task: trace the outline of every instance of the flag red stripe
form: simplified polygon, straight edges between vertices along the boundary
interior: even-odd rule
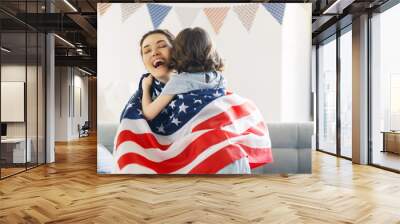
[[[221,112],[221,113],[202,122],[192,129],[192,133],[193,132],[200,130],[210,129],[222,127],[231,124],[233,120],[239,119],[250,114],[250,113],[256,109],[250,102],[246,102],[246,103],[240,105],[236,105],[231,107],[225,112]]]
[[[258,167],[258,166],[263,165],[267,163],[272,163],[273,161],[272,151],[271,148],[255,148],[247,146],[242,144],[237,144],[241,146],[243,150],[247,153],[251,169]]]
[[[121,131],[118,137],[116,150],[118,150],[119,145],[126,141],[132,141],[139,145],[140,146],[145,149],[152,148],[156,148],[160,149],[164,151],[168,149],[170,145],[164,145],[160,144],[154,136],[154,135],[150,133],[140,134],[136,134],[128,130],[123,130],[125,131]],[[262,136],[266,133],[264,132],[258,128],[255,128],[261,126],[262,122],[260,122],[256,127],[252,127],[246,130],[245,132],[241,133],[241,135],[251,133],[261,136]]]
[[[116,150],[118,149],[119,145],[126,141],[132,141],[139,145],[143,148],[145,149],[150,148],[158,148],[162,150],[167,150],[170,145],[171,144],[165,145],[163,145],[159,143],[153,134],[149,133],[138,134],[134,133],[129,130],[122,130],[118,135],[116,146]]]
[[[178,155],[172,158],[165,160],[161,162],[155,162],[147,159],[139,154],[131,152],[123,154],[118,160],[119,169],[123,169],[126,165],[134,163],[147,167],[154,170],[158,173],[170,173],[175,171],[187,165],[194,160],[197,156],[210,147],[223,141],[230,138],[239,136],[239,134],[236,134],[219,129],[215,129],[203,134],[193,141]]]
[[[245,155],[242,151],[239,146],[235,145],[228,145],[214,153],[204,160],[190,171],[189,174],[213,174],[217,173],[217,172],[233,162],[245,156]]]
[[[241,105],[232,106],[227,112],[223,112],[201,123],[195,127],[192,131],[195,131],[207,129],[211,129],[217,127],[221,127],[225,125],[231,124],[233,119],[238,119],[251,113],[249,109],[254,109],[251,104],[243,104]],[[159,143],[154,135],[150,133],[146,133],[138,134],[132,132],[128,130],[123,130],[118,134],[116,146],[116,150],[118,150],[119,145],[126,141],[132,141],[136,143],[145,149],[150,148],[158,148],[162,150],[167,150],[171,144],[163,145]],[[256,129],[247,131],[259,135],[264,135],[261,131]]]
[[[263,136],[267,133],[266,132],[265,126],[263,122],[259,122],[255,127],[251,127],[244,132],[245,133],[252,133],[259,136]]]

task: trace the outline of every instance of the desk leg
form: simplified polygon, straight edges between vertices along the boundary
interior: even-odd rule
[[[386,142],[385,133],[383,133],[383,150],[380,152],[386,152],[386,149],[385,151],[386,147]]]

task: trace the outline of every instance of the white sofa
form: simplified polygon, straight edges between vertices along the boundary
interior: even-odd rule
[[[274,162],[255,169],[251,172],[258,174],[265,173],[311,173],[311,143],[314,130],[313,122],[303,122],[301,123],[269,123],[267,124],[270,135]]]
[[[277,173],[311,173],[311,141],[314,130],[313,129],[313,122],[304,122],[300,123],[269,123],[267,124],[271,140],[274,162],[252,170],[252,173],[258,174]],[[98,144],[105,147],[110,152],[112,152],[114,138],[118,125],[119,124],[98,124]],[[102,160],[109,161],[110,158],[106,159],[107,150],[101,150],[98,155],[103,155],[105,159],[98,158],[98,172],[108,173],[102,169],[102,166],[106,167]]]

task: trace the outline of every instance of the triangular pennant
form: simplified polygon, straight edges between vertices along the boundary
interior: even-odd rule
[[[204,8],[204,12],[207,16],[216,33],[218,34],[221,27],[223,23],[230,8],[228,7],[220,7],[216,8]]]
[[[200,10],[200,8],[196,8],[180,7],[175,7],[175,11],[181,23],[183,28],[191,26],[198,14]]]
[[[124,22],[126,20],[140,8],[143,4],[141,3],[121,3],[121,8],[122,22]]]
[[[235,5],[234,10],[238,16],[240,20],[244,26],[247,30],[248,31],[250,31],[253,21],[254,21],[257,10],[259,8],[259,4],[255,3],[257,4],[248,4],[236,6]]]
[[[101,16],[102,15],[108,10],[108,9],[111,5],[111,3],[98,3],[97,6],[97,10]]]
[[[172,7],[170,6],[166,6],[158,4],[153,4],[149,3],[148,5],[147,3],[148,8],[152,21],[154,29],[157,29],[162,22],[168,14]]]
[[[269,11],[272,16],[281,24],[283,19],[285,8],[285,3],[263,3],[263,5],[267,11]]]

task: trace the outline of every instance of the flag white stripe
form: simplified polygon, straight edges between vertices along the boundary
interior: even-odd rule
[[[152,169],[151,169],[147,167],[136,164],[128,164],[121,170],[116,171],[116,173],[121,174],[157,174],[157,172]]]

